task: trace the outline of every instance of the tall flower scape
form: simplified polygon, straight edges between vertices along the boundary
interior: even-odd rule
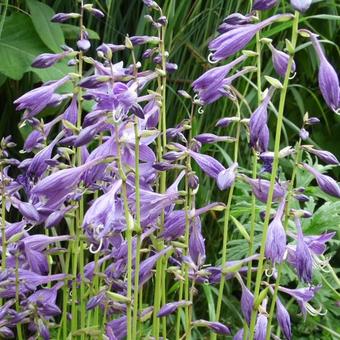
[[[310,127],[321,122],[305,113],[298,140],[292,145],[282,145],[281,138],[289,84],[294,83],[299,70],[294,61],[298,40],[313,46],[319,62],[319,84],[321,93],[331,112],[340,112],[340,93],[337,73],[327,59],[318,35],[302,27],[301,17],[312,1],[291,0],[286,12],[261,20],[279,1],[255,0],[250,14],[233,13],[224,19],[215,38],[209,42],[209,69],[178,95],[189,107],[187,118],[175,127],[167,127],[167,115],[175,115],[166,99],[178,65],[171,62],[165,43],[167,20],[156,1],[143,0],[148,12],[145,19],[153,28],[154,36],[126,36],[125,41],[103,43],[97,49],[97,59],[90,56],[91,43],[84,23],[89,15],[99,19],[105,15],[89,3],[78,2],[79,11],[75,13],[59,13],[51,19],[55,23],[79,20],[80,34],[75,47],[62,46],[59,54],[41,54],[32,62],[34,68],[47,68],[63,60],[68,60],[69,73],[45,83],[23,95],[14,102],[18,111],[22,112],[22,126],[32,127],[23,147],[25,158],[22,162],[12,158],[14,143],[10,137],[1,140],[1,210],[0,337],[26,339],[180,339],[226,338],[243,339],[293,339],[294,329],[286,302],[301,310],[301,323],[308,314],[321,315],[326,311],[312,300],[324,285],[317,273],[332,270],[324,253],[335,234],[331,232],[316,235],[304,234],[304,221],[311,217],[309,192],[296,180],[299,174],[316,181],[322,198],[340,197],[339,184],[324,172],[340,164],[335,155],[309,144]],[[216,121],[216,131],[222,131],[223,136],[207,132],[195,135],[193,125],[207,105],[224,100],[235,114]],[[219,219],[221,248],[218,263],[208,263],[204,235],[210,231],[204,217],[208,214]],[[238,79],[247,79],[257,85],[258,105],[249,116],[246,96],[239,93],[236,86]],[[210,177],[214,182],[209,204],[198,207],[196,197],[200,190],[200,174]],[[228,157],[230,162],[220,161],[202,151],[204,144],[218,144],[222,149],[230,142],[234,151]],[[236,233],[247,247],[247,257],[228,261],[230,236]],[[266,29],[285,23],[291,37],[283,44],[265,37]],[[234,216],[235,193],[242,191],[248,194],[248,209],[243,216]],[[195,311],[195,304],[206,286],[214,292],[204,315]],[[263,74],[260,51],[270,49],[275,74]],[[239,313],[239,321],[231,324],[223,307],[233,294],[234,313]],[[47,122],[38,115],[47,107],[59,107],[59,114]],[[253,169],[241,168],[240,152],[248,152],[253,164]],[[276,131],[269,128],[270,111],[274,112]],[[8,218],[10,211],[17,211],[20,219],[10,222]],[[223,202],[214,202],[214,194],[223,191]],[[292,172],[281,171],[282,162],[291,164]]]

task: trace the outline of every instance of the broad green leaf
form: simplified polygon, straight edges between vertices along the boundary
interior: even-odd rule
[[[28,69],[33,59],[39,54],[43,53],[46,48],[34,29],[31,19],[23,14],[16,13],[6,18],[3,32],[0,41],[0,72],[12,79],[19,80]]]
[[[50,21],[52,16],[55,14],[52,8],[43,3],[36,0],[26,0],[30,11],[33,24],[41,40],[45,43],[48,48],[55,52],[61,52],[61,45],[65,44],[63,32],[59,25]]]

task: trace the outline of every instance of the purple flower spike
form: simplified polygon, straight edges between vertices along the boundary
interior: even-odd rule
[[[255,0],[253,4],[253,10],[257,10],[261,11],[270,9],[277,5],[277,0]]]
[[[157,316],[158,317],[163,317],[173,313],[179,308],[185,306],[187,306],[191,304],[191,302],[184,300],[180,300],[182,301],[171,302],[173,303],[168,303],[162,307],[161,308],[158,313]]]
[[[291,323],[290,316],[287,310],[284,306],[279,298],[277,298],[276,305],[277,310],[276,313],[278,323],[284,335],[287,340],[292,340]]]
[[[270,224],[268,228],[268,234],[266,242],[266,246],[265,250],[266,258],[270,259],[272,262],[281,263],[283,259],[286,248],[286,234],[283,226],[281,221],[285,205],[285,199],[281,200],[278,210],[273,220]]]
[[[219,322],[212,322],[204,320],[195,320],[197,321],[193,321],[192,324],[193,326],[202,327],[206,327],[210,329],[214,332],[221,335],[230,335],[230,331],[228,327]]]
[[[275,21],[283,18],[289,19],[293,17],[291,14],[282,14],[280,15],[275,15],[259,23],[240,26],[224,33],[209,43],[209,49],[212,53],[211,60],[215,62],[220,61],[236,53],[245,47],[253,38],[257,32],[269,25]]]
[[[318,171],[312,167],[307,164],[303,164],[303,167],[311,173],[315,178],[320,189],[326,193],[332,196],[340,198],[340,189],[338,183],[332,178],[326,175],[322,174]]]
[[[220,190],[225,190],[231,187],[235,181],[236,179],[236,171],[238,167],[238,163],[233,163],[229,168],[222,171],[218,174],[217,181],[217,186],[218,186]]]
[[[312,279],[312,272],[313,266],[312,257],[309,248],[305,242],[302,230],[301,223],[300,219],[296,217],[295,222],[297,229],[297,241],[295,257],[295,264],[297,272],[299,278],[308,283],[310,283]]]
[[[298,11],[302,13],[306,12],[309,8],[312,3],[312,0],[290,0],[290,2],[293,8]]]
[[[260,313],[257,319],[255,330],[255,334],[254,339],[257,340],[265,340],[266,338],[266,333],[268,321],[267,316],[262,313]]]
[[[251,116],[249,123],[250,137],[250,143],[253,148],[259,152],[263,152],[267,151],[269,142],[269,132],[267,124],[268,116],[267,112],[269,103],[275,89],[271,88],[265,98],[261,104],[254,112]]]
[[[283,52],[278,50],[271,44],[269,44],[269,47],[272,53],[272,59],[273,65],[275,70],[278,75],[284,77],[287,71],[289,58],[290,58],[289,55]],[[296,69],[296,66],[294,60],[291,67],[291,72],[294,73]]]
[[[316,34],[307,31],[310,35],[311,40],[319,59],[319,70],[318,77],[319,87],[323,97],[327,105],[335,112],[339,111],[340,105],[340,94],[339,79],[337,73],[333,67],[327,59],[319,41]]]

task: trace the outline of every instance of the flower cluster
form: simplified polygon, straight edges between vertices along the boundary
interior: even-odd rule
[[[193,96],[182,89],[178,94],[192,106],[190,116],[175,127],[167,128],[167,80],[178,66],[169,60],[165,44],[167,19],[155,1],[143,0],[148,12],[147,19],[154,29],[154,36],[128,36],[120,44],[103,43],[96,49],[97,59],[90,57],[91,45],[84,23],[84,12],[100,19],[104,14],[92,5],[81,3],[80,13],[60,13],[51,18],[53,22],[80,20],[80,34],[75,48],[64,46],[58,54],[43,53],[33,61],[32,67],[46,68],[66,59],[71,71],[60,79],[50,81],[15,100],[17,110],[23,111],[22,124],[32,127],[23,148],[28,157],[22,161],[10,158],[10,148],[14,146],[9,137],[2,140],[0,154],[2,203],[0,298],[0,336],[21,339],[38,336],[48,340],[57,327],[58,338],[97,336],[104,333],[108,340],[166,336],[171,314],[177,314],[173,338],[190,337],[191,332],[200,327],[215,334],[264,339],[270,335],[274,308],[278,325],[287,339],[293,338],[290,316],[282,301],[286,296],[295,299],[303,315],[320,312],[309,304],[320,287],[313,283],[313,269],[321,268],[326,245],[335,234],[305,235],[302,221],[312,216],[303,206],[310,199],[303,187],[296,188],[296,177],[299,172],[310,173],[323,193],[340,198],[340,189],[336,181],[323,173],[324,169],[312,164],[312,156],[334,167],[340,163],[333,154],[306,144],[309,126],[319,122],[306,114],[297,144],[280,149],[280,129],[274,135],[269,128],[269,112],[279,95],[280,101],[277,126],[281,127],[286,92],[291,73],[299,72],[293,60],[297,40],[299,13],[308,10],[311,1],[291,1],[296,14],[278,14],[261,21],[260,12],[277,6],[277,1],[254,0],[253,8],[258,15],[236,13],[228,16],[219,28],[219,35],[209,43],[209,61],[215,65],[192,83]],[[234,86],[238,78],[257,72],[261,77],[258,53],[242,49],[256,36],[257,47],[270,49],[275,73],[285,81],[268,76],[268,89],[257,88],[262,100],[248,119],[241,108],[242,97]],[[207,133],[193,135],[192,127],[196,111],[218,100],[227,100],[236,111],[235,116],[221,118],[215,125],[225,130],[233,126],[230,136]],[[339,110],[339,82],[335,71],[328,61],[315,34],[301,29],[301,35],[310,37],[320,61],[319,79],[320,89],[327,105],[334,111]],[[218,264],[208,264],[202,220],[203,214],[223,213],[222,258]],[[226,279],[239,283],[244,328],[222,322],[221,307]],[[230,214],[234,195],[239,186],[250,188],[253,204],[267,205],[260,218],[253,209],[249,229]],[[197,293],[202,285],[217,285],[219,291],[214,320],[195,319],[193,311]],[[287,53],[276,49],[268,39],[260,40],[259,33],[268,26],[293,19],[292,41],[287,42]],[[220,191],[228,193],[226,203],[210,202],[204,206],[196,206],[196,196],[200,188],[199,172],[213,179]],[[228,225],[234,224],[249,243],[249,257],[227,262]],[[202,145],[229,142],[235,151],[228,166],[203,151]],[[255,164],[252,178],[239,163],[241,136],[245,136]],[[285,264],[294,269],[298,281],[305,285],[294,289],[281,286],[280,279]],[[284,158],[292,161],[293,171],[289,181],[278,173],[279,161]],[[60,107],[60,113],[49,123],[36,117],[48,107]],[[256,250],[254,240],[255,224],[262,225],[262,245]],[[177,282],[176,298],[167,301],[167,282]],[[9,222],[5,216],[12,209],[20,214],[18,222]],[[250,59],[258,66],[236,69]],[[113,61],[128,54],[131,64]],[[151,289],[152,300],[146,300],[142,292]],[[137,59],[139,48],[143,59],[149,70]],[[271,137],[275,137],[275,147],[271,151]],[[262,283],[264,274],[268,274],[268,282]],[[97,328],[87,327],[92,322]]]

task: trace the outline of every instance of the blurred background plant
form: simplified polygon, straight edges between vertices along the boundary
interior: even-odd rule
[[[76,1],[1,0],[0,5],[1,9],[0,26],[0,136],[12,135],[20,150],[29,131],[25,128],[18,129],[20,114],[14,110],[13,101],[24,93],[45,81],[61,78],[67,68],[66,63],[61,62],[48,69],[35,69],[30,66],[36,55],[48,52],[60,52],[60,45],[67,44],[74,47],[79,31],[78,23],[54,24],[49,21],[55,12],[72,12],[75,8]],[[215,35],[216,29],[224,17],[233,12],[247,13],[251,6],[250,1],[200,0],[164,0],[159,2],[169,20],[166,45],[172,61],[180,65],[176,75],[169,81],[167,126],[174,126],[188,115],[189,107],[175,91],[181,89],[190,91],[191,82],[210,67],[207,61],[207,43]],[[331,151],[340,159],[340,117],[329,111],[321,97],[317,82],[317,58],[307,39],[300,43],[295,59],[297,67],[297,80],[289,86],[284,125],[283,144],[292,146],[298,138],[301,121],[306,112],[321,119],[322,124],[313,126],[310,142],[321,149]],[[146,35],[150,33],[144,17],[146,13],[141,0],[97,0],[93,4],[107,15],[99,20],[86,19],[93,50],[102,42],[123,43],[126,34]],[[293,306],[290,310],[294,327],[294,339],[337,339],[340,332],[340,294],[335,291],[333,284],[336,279],[332,273],[323,273],[320,281],[327,282],[317,300],[328,312],[326,316],[308,317],[305,324],[297,322],[298,309]],[[331,63],[340,70],[339,46],[340,32],[339,17],[340,3],[336,0],[316,0],[306,16],[300,18],[304,26],[318,33]],[[309,185],[308,190],[316,198],[309,203],[309,210],[318,212],[304,225],[304,231],[318,233],[331,229],[336,230],[340,225],[340,202],[335,200],[319,205],[324,197],[316,187]],[[227,101],[219,101],[209,107],[194,120],[193,134],[216,130],[215,123],[219,118],[234,115],[234,106]],[[218,223],[214,215],[208,215],[202,220],[208,254],[207,263],[215,263],[220,257],[221,242],[215,242],[220,238],[222,223]],[[247,226],[246,217],[249,213],[249,192],[238,183],[231,214]],[[257,92],[255,84],[241,78],[235,86],[241,94],[246,93],[246,103],[241,108],[244,116],[248,116],[257,106]],[[238,291],[223,300],[222,323],[240,323]],[[200,309],[209,311],[209,317],[213,321],[217,288],[206,285],[195,306],[195,312],[199,317]],[[244,257],[247,252],[246,241],[240,240],[236,231],[232,233],[228,251],[230,260]],[[287,31],[283,31],[292,23],[282,22],[265,31],[265,36],[283,45]],[[199,207],[208,202],[214,186],[206,175],[200,182],[201,189],[197,198]],[[224,163],[231,164],[227,143],[224,148],[208,144],[204,148]],[[330,244],[331,263],[336,273],[340,269],[339,233]],[[269,48],[264,50],[263,59],[264,74],[270,74],[273,70]],[[243,168],[250,168],[250,158],[241,153],[239,162]],[[307,174],[297,180],[302,186],[310,184],[311,177]],[[57,113],[50,107],[41,114],[48,120]],[[283,0],[274,11],[281,12],[289,3]],[[227,289],[231,293],[235,287],[228,282]],[[288,161],[286,165],[285,173],[289,173],[291,165]],[[223,201],[223,196],[214,192],[214,197]],[[274,10],[263,13],[268,17],[273,14]],[[339,169],[335,168],[334,175],[339,178]],[[273,127],[277,119],[268,122]],[[222,131],[215,131],[219,136]],[[258,206],[259,212],[264,207]]]

